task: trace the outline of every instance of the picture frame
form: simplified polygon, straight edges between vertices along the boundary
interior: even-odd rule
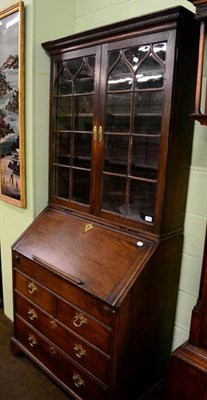
[[[0,12],[0,176],[0,200],[22,208],[26,207],[25,190],[25,157],[24,134],[24,37],[24,4],[21,0],[19,3],[8,8]]]

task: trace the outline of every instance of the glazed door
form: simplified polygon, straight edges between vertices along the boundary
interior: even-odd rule
[[[51,125],[51,170],[50,185],[51,201],[118,222],[133,225],[142,222],[152,230],[154,225],[159,223],[164,188],[168,141],[172,80],[174,64],[175,36],[173,30],[160,33],[126,39],[68,53],[53,62],[54,67],[52,112],[53,118]]]
[[[52,116],[50,136],[50,172],[50,200],[59,204],[66,205],[70,202],[75,208],[87,211],[93,212],[94,202],[94,173],[96,166],[96,132],[98,109],[99,77],[100,68],[100,46],[89,49],[71,52],[53,61],[52,100]]]
[[[101,94],[100,107],[103,111],[100,118],[100,125],[102,129],[102,143],[97,182],[99,182],[99,198],[97,202],[97,211],[104,217],[110,218],[116,221],[123,219],[153,225],[156,217],[156,205],[161,201],[164,178],[161,166],[165,166],[168,136],[171,90],[169,84],[165,84],[169,78],[169,82],[172,76],[173,63],[171,57],[174,52],[174,36],[167,32],[161,35],[157,34],[125,40],[103,46],[102,65],[102,71],[105,71],[104,82]]]

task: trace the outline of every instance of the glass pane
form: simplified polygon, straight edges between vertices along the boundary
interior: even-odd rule
[[[72,93],[72,81],[70,76],[64,68],[56,83],[55,87],[57,90],[57,94],[60,95],[68,95]]]
[[[110,91],[125,90],[129,90],[132,88],[133,78],[132,72],[129,67],[123,59],[121,58],[115,65],[110,72],[110,74],[108,80],[108,90]]]
[[[158,160],[159,154],[160,142],[159,138],[138,137],[135,136],[133,137],[132,154],[131,175],[145,178],[150,179],[156,179],[157,177]]]
[[[55,151],[54,158],[54,162],[60,164],[69,165],[70,163],[70,134],[66,133],[57,133],[55,137],[55,147],[54,145]]]
[[[143,45],[145,46],[135,47],[134,47],[124,50],[124,53],[127,60],[129,61],[133,68],[133,70],[136,70],[138,65],[143,59],[145,57],[149,51],[150,47],[149,45]]]
[[[166,57],[166,43],[158,43],[153,45],[153,50],[156,55],[163,61],[165,61]]]
[[[155,195],[156,191],[156,184],[154,183],[142,182],[134,180],[130,180],[130,190],[129,213],[129,217],[136,219],[141,219],[149,223],[153,223],[154,213]]]
[[[92,93],[94,90],[94,74],[87,64],[84,64],[84,65],[76,77],[75,82],[75,90],[74,88],[75,93],[79,94],[82,93]]]
[[[134,121],[134,132],[137,133],[145,135],[159,135],[161,131],[161,116],[137,116]]]
[[[135,133],[153,135],[161,133],[161,129],[162,115],[164,94],[160,91],[161,92],[141,92],[135,93],[134,102],[134,111],[133,132]]]
[[[67,61],[67,68],[71,75],[74,77],[80,69],[83,64],[84,60],[83,58],[75,58],[77,59],[72,59]]]
[[[130,128],[130,121],[131,107],[132,95],[129,93],[124,93],[120,94],[108,94],[107,99],[107,110],[106,131],[111,132],[129,132]]]
[[[126,180],[125,178],[112,176],[104,175],[103,178],[103,182],[102,203],[102,208],[109,211],[113,211],[113,212],[125,214],[125,207],[126,185]]]
[[[69,168],[59,167],[55,166],[54,168],[53,166],[53,183],[54,193],[52,193],[56,196],[67,199],[69,198],[69,176],[70,170]]]
[[[163,69],[159,63],[153,58],[152,53],[148,56],[146,60],[144,60],[140,67],[137,71],[136,76],[136,89],[143,89],[158,88],[162,88],[163,86]]]
[[[139,92],[135,93],[134,102],[134,115],[141,114],[158,114],[158,115],[162,114],[163,106],[163,101],[164,95],[163,91],[157,91],[155,92]]]
[[[71,128],[71,98],[69,97],[63,97],[65,98],[60,98],[56,99],[56,108],[55,112],[56,118],[56,129],[59,130],[70,130]]]
[[[79,97],[75,97],[74,100],[74,105],[75,109],[74,116],[75,117],[74,124],[74,129],[77,131],[92,131],[93,115],[93,96],[81,96]]]
[[[82,134],[74,134],[74,156],[73,165],[80,167],[86,168],[90,168],[91,166],[91,135],[89,134],[84,133]]]
[[[127,174],[128,152],[128,146],[129,136],[124,136],[126,135],[121,136],[115,135],[117,136],[111,135],[105,135],[104,146],[105,146],[104,157],[104,171],[112,172],[122,174]]]
[[[90,57],[86,57],[88,58],[86,59],[88,64],[91,69],[95,72],[95,56],[88,56]]]
[[[118,60],[120,56],[120,52],[118,51],[112,51],[114,52],[110,52],[109,55],[109,59],[108,63],[109,67],[108,70],[110,70],[115,64]]]
[[[85,204],[89,204],[90,190],[90,172],[88,171],[84,171],[73,169],[73,189],[72,200],[78,202]]]

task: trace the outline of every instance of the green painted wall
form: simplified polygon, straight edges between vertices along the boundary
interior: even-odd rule
[[[11,261],[11,245],[33,220],[38,213],[46,206],[48,195],[48,123],[49,101],[49,59],[42,48],[41,43],[48,40],[67,35],[74,32],[75,21],[74,14],[75,6],[73,0],[61,0],[57,1],[49,0],[24,0],[25,8],[25,139],[26,161],[26,209],[20,209],[10,205],[2,201],[0,203],[0,229],[4,303],[4,313],[13,320],[12,276]],[[0,0],[0,9],[3,10],[16,2],[8,0]]]
[[[158,10],[181,5],[193,11],[194,7],[186,0],[67,0],[25,0],[26,22],[26,41],[25,54],[26,88],[25,92],[26,112],[25,116],[26,126],[25,132],[26,152],[26,187],[27,205],[26,209],[19,209],[0,201],[0,230],[4,293],[4,312],[9,317],[13,319],[12,294],[11,255],[10,246],[46,205],[48,193],[48,122],[49,100],[49,59],[41,47],[42,42],[111,23]],[[194,140],[185,224],[185,238],[179,294],[175,327],[174,342],[173,347],[177,347],[181,343],[186,340],[188,336],[191,312],[197,298],[198,293],[207,213],[207,128],[195,123]],[[14,3],[9,0],[0,0],[0,9],[4,9]],[[204,76],[205,83],[207,75],[207,67],[205,67]]]

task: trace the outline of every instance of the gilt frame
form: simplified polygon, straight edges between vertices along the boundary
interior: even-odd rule
[[[24,113],[24,4],[22,1],[17,4],[10,7],[0,12],[0,157],[0,199],[13,205],[24,208],[26,203],[25,196],[25,159],[24,130],[25,126],[24,121],[25,116]]]

